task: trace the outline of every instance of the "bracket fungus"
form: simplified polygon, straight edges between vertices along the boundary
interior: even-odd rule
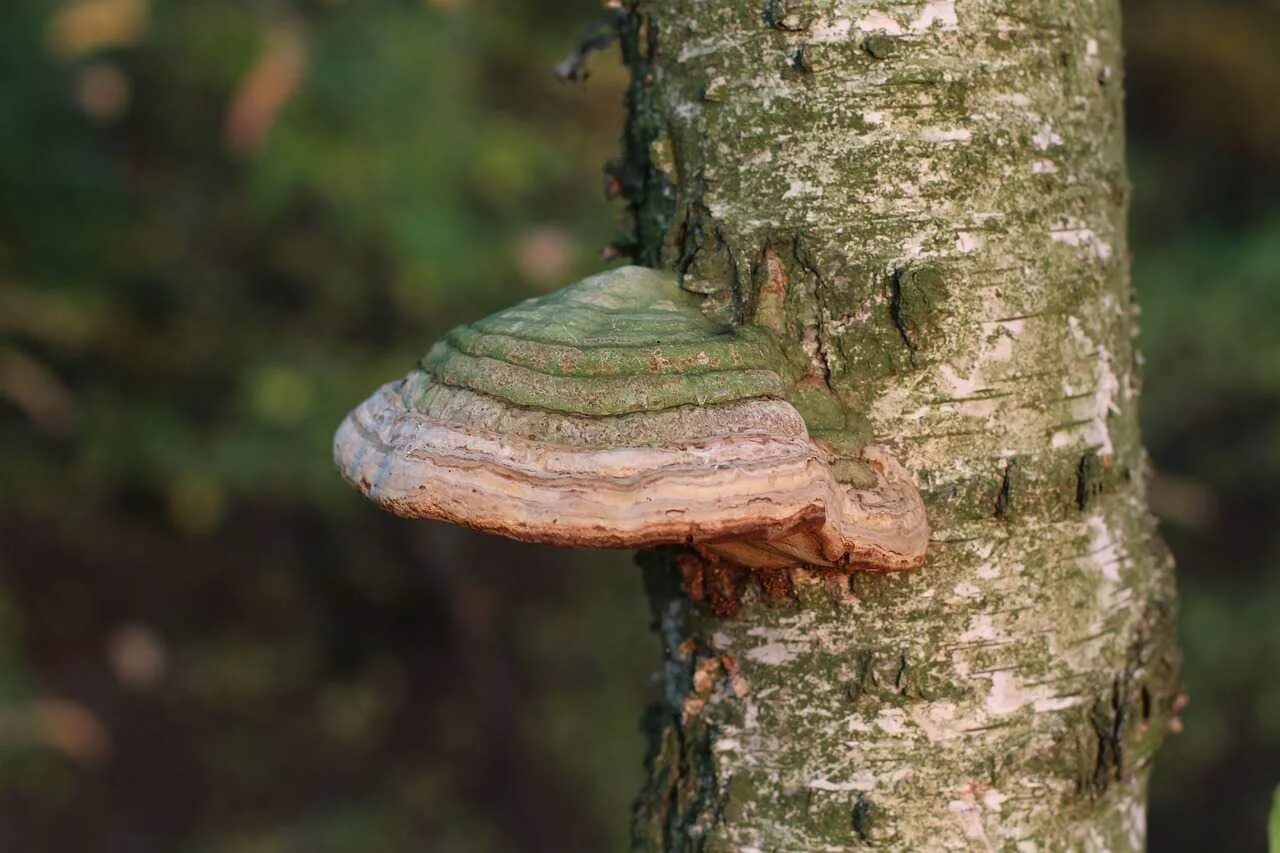
[[[796,407],[781,348],[767,328],[719,325],[702,314],[699,297],[680,289],[671,274],[624,266],[450,331],[407,377],[384,386],[346,417],[335,437],[335,459],[342,476],[379,505],[401,516],[436,519],[511,538],[570,546],[631,548],[679,545],[696,547],[704,556],[758,569],[803,565],[894,570],[922,564],[928,532],[923,502],[910,476],[883,447],[861,447],[857,482],[842,482],[835,474],[848,468],[824,442],[814,440]]]

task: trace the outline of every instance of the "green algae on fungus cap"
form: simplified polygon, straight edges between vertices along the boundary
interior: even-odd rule
[[[513,404],[573,415],[612,416],[691,405],[707,406],[747,399],[784,397],[785,384],[777,369],[782,355],[766,331],[756,328],[735,330],[713,323],[701,314],[698,297],[679,289],[673,277],[642,267],[625,267],[592,277],[547,296],[531,299],[472,324],[453,330],[423,359],[422,368],[438,383],[491,395]]]
[[[800,413],[787,401],[788,383],[777,367],[785,362],[770,333],[761,328],[720,326],[701,314],[699,297],[681,290],[671,275],[637,267],[623,267],[525,302],[448,333],[409,375],[380,389],[347,417],[335,436],[335,458],[342,476],[381,506],[402,516],[438,519],[522,540],[588,547],[700,546],[705,553],[755,567],[809,564],[895,569],[920,565],[927,536],[923,505],[907,473],[880,448],[866,448],[863,458],[876,475],[872,488],[858,489],[836,482],[827,453],[812,441]]]

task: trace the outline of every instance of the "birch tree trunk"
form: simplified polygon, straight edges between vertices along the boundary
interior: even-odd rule
[[[646,571],[665,657],[646,786],[636,807],[635,843],[645,850],[1136,850],[1144,847],[1146,781],[1153,753],[1177,709],[1172,568],[1157,540],[1144,498],[1144,457],[1138,436],[1134,305],[1128,275],[1118,0],[642,0],[625,11],[623,48],[633,74],[621,180],[635,220],[634,251],[644,263],[674,268],[724,318],[775,327],[809,366],[816,427],[892,447],[926,495],[933,533],[926,567],[901,575],[791,571],[787,577],[708,577],[694,590],[671,557],[651,556]]]

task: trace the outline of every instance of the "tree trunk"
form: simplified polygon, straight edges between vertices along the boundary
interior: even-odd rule
[[[636,807],[635,844],[645,850],[1058,849],[1134,850],[1144,847],[1146,781],[1153,752],[1177,713],[1172,571],[1145,505],[1143,453],[1138,436],[1134,307],[1128,272],[1118,0],[643,0],[623,18],[623,54],[633,73],[621,175],[635,221],[633,249],[642,262],[672,268],[725,319],[772,326],[809,368],[809,427],[835,440],[888,445],[919,481],[933,530],[926,567],[904,574],[789,572],[785,578],[718,577],[719,597],[682,582],[676,558],[651,555],[646,571],[665,654],[662,703],[654,711],[648,782]]]

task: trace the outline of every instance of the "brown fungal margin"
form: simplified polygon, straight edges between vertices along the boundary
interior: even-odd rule
[[[550,443],[443,420],[411,409],[396,382],[381,389],[347,417],[335,437],[335,459],[344,477],[369,498],[399,516],[441,520],[519,540],[575,547],[637,548],[688,544],[740,565],[762,568],[813,565],[888,570],[910,569],[923,564],[928,531],[923,502],[910,477],[883,447],[865,447],[863,457],[875,474],[875,486],[865,489],[845,486],[834,479],[825,452],[809,440],[799,416],[791,409],[791,431],[770,433],[751,426],[760,420],[788,420],[789,403],[774,400],[722,406],[726,433],[654,446],[599,448]]]

